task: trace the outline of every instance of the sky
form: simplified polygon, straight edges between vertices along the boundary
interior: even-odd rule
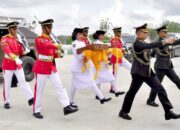
[[[180,21],[180,10],[179,6],[180,4],[180,0],[52,0],[20,0],[1,0],[0,9],[0,14],[11,16],[27,18],[28,20],[32,20],[34,15],[36,15],[40,21],[50,18],[54,19],[54,30],[55,34],[65,34],[70,35],[75,27],[82,27],[86,26],[90,27],[90,33],[92,33],[99,29],[100,21],[108,18],[110,23],[112,23],[112,26],[110,26],[110,29],[114,27],[122,26],[123,29],[122,32],[127,33],[134,33],[133,27],[139,26],[147,22],[150,26],[156,27],[165,20],[169,20],[173,21],[178,22]]]

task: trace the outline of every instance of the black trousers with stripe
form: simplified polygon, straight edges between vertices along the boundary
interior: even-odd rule
[[[165,113],[168,113],[173,107],[168,98],[167,94],[165,90],[161,84],[157,76],[153,73],[152,73],[150,77],[143,77],[136,74],[134,75],[132,75],[132,81],[129,89],[125,96],[121,111],[121,112],[128,113],[130,112],[135,96],[138,91],[144,82],[149,86],[155,91],[157,92],[159,99],[164,109]]]
[[[176,73],[173,68],[168,68],[170,69],[155,69],[156,74],[158,78],[160,81],[161,83],[166,75],[172,82],[176,84],[177,88],[180,89],[180,79],[178,75]],[[157,94],[157,92],[152,89],[151,90],[148,100],[150,102],[154,102],[156,98]]]

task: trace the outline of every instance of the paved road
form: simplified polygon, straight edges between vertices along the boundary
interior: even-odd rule
[[[180,120],[175,120],[165,121],[162,106],[155,108],[150,107],[146,105],[146,100],[150,91],[149,87],[144,84],[137,95],[133,106],[130,114],[134,120],[128,121],[122,119],[118,117],[118,114],[124,98],[124,95],[117,98],[109,93],[108,92],[109,88],[109,84],[105,84],[101,87],[103,92],[106,96],[110,96],[114,99],[110,102],[102,105],[97,101],[95,100],[93,92],[90,90],[82,90],[77,92],[76,98],[80,109],[79,112],[68,116],[64,116],[62,107],[59,103],[54,88],[48,80],[45,90],[43,101],[43,111],[44,119],[42,120],[35,119],[32,115],[32,107],[27,106],[27,102],[24,94],[20,87],[11,89],[11,104],[12,108],[8,110],[3,109],[3,103],[1,97],[0,104],[0,130],[131,130],[171,130],[180,130]],[[58,65],[58,69],[62,79],[64,85],[67,89],[69,91],[71,79],[70,66],[72,56],[65,56],[65,58],[57,61]],[[175,108],[174,111],[180,113],[180,92],[173,83],[169,81],[169,79],[165,78],[163,83],[168,93],[170,99]],[[131,79],[129,72],[126,69],[122,68],[120,70],[120,74],[118,78],[118,85],[119,89],[126,91],[128,90]],[[173,60],[176,72],[180,75],[180,58],[174,58]],[[2,84],[0,84],[0,93],[2,93]],[[34,81],[30,82],[33,90]],[[156,101],[159,103],[159,100]]]

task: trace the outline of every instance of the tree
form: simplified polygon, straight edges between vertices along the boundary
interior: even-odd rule
[[[71,45],[72,41],[72,40],[71,36],[67,35],[62,35],[58,36],[58,40],[59,38],[60,40],[63,44],[70,45]]]
[[[149,36],[152,42],[153,41],[156,39],[157,35],[157,33],[155,29],[154,28],[150,28],[148,29],[149,31]]]
[[[164,21],[160,24],[155,26],[150,25],[149,30],[149,35],[151,40],[155,40],[157,36],[156,28],[157,28],[163,25],[167,25],[168,31],[169,32],[176,33],[180,33],[180,23],[175,22],[166,20]]]
[[[168,30],[169,32],[180,33],[180,23],[175,22],[166,20],[166,21],[163,22],[162,25],[167,25]]]

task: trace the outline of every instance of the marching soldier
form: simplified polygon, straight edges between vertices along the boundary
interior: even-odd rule
[[[87,45],[85,46],[91,45],[91,42],[89,38],[88,37],[88,33],[89,27],[83,27],[85,28],[81,28],[83,29],[81,41],[82,41]]]
[[[150,44],[145,43],[145,41],[144,41],[147,37],[148,35],[147,24],[145,24],[142,26],[134,28],[136,29],[137,40],[133,43],[132,47],[133,49],[133,54],[134,58],[131,71],[132,76],[132,80],[131,85],[124,99],[124,101],[121,109],[119,113],[119,116],[127,120],[131,120],[131,117],[127,114],[130,112],[132,104],[136,94],[144,82],[148,84],[153,90],[157,91],[159,99],[164,109],[165,113],[165,120],[176,119],[180,118],[180,117],[179,113],[178,115],[172,112],[171,110],[173,107],[169,100],[167,96],[167,94],[156,75],[155,74],[152,70],[150,66],[150,54],[149,49],[166,46],[169,44],[170,44],[174,43],[175,39],[173,38],[169,38]]]
[[[114,55],[112,55],[110,59],[111,65],[112,63],[113,70],[113,74],[115,78],[116,81],[117,79],[119,69],[119,65],[120,67],[122,66],[128,69],[129,71],[131,68],[131,63],[129,63],[129,62],[125,57],[124,59],[123,55],[120,57],[118,57]],[[122,42],[121,35],[121,29],[123,28],[119,27],[116,27],[118,28],[114,28],[113,31],[115,36],[110,40],[111,46],[111,47],[116,48],[121,50],[122,54],[126,52],[123,41]],[[111,85],[110,93],[114,93],[114,91]],[[120,92],[123,94],[126,92]]]
[[[102,104],[111,100],[111,98],[105,98],[101,92],[98,88],[92,74],[91,69],[92,63],[91,61],[87,61],[87,64],[91,65],[84,70],[83,71],[84,64],[85,66],[84,62],[86,57],[85,52],[81,51],[83,52],[78,53],[78,49],[88,46],[85,42],[82,41],[82,35],[83,29],[79,28],[75,28],[72,34],[72,38],[73,42],[72,43],[73,57],[72,68],[71,66],[72,76],[71,91],[70,96],[71,106],[75,107],[76,108],[78,107],[75,102],[75,94],[78,89],[82,89],[89,88],[93,90],[98,96],[100,100],[101,105]]]
[[[16,76],[20,86],[22,87],[26,95],[28,100],[28,104],[31,105],[33,104],[33,94],[28,83],[26,82],[24,72],[22,66],[22,61],[19,57],[25,54],[25,51],[21,43],[18,41],[17,36],[18,22],[12,22],[8,24],[7,25],[9,33],[9,34],[2,37],[1,42],[2,49],[5,55],[2,65],[4,80],[3,94],[4,100],[4,108],[6,109],[10,109],[10,91],[13,74]]]
[[[154,66],[155,71],[158,78],[160,78],[159,79],[161,83],[166,75],[172,82],[176,84],[177,88],[180,89],[180,80],[178,76],[174,70],[173,64],[170,57],[170,50],[168,46],[163,47],[155,48],[153,51],[156,56],[156,60]],[[168,37],[167,31],[168,32],[166,25],[164,25],[156,29],[156,30],[159,36],[159,40],[157,41],[161,41]],[[149,97],[147,101],[147,104],[151,106],[158,107],[158,105],[159,104],[155,103],[155,99],[157,94],[152,88]]]
[[[34,66],[33,70],[35,73],[36,77],[36,81],[34,91],[34,99],[33,114],[35,118],[42,119],[43,117],[43,115],[41,113],[42,107],[41,102],[42,98],[42,95],[47,79],[50,79],[55,87],[56,91],[58,95],[59,102],[63,105],[64,109],[64,115],[66,115],[78,111],[78,109],[76,108],[72,108],[70,105],[69,99],[66,91],[64,87],[63,89],[63,86],[54,63],[53,64],[53,59],[55,58],[59,58],[60,56],[60,51],[61,45],[53,42],[50,36],[50,35],[52,32],[52,28],[53,20],[51,19],[49,19],[39,23],[42,25],[42,35],[36,38],[35,41],[37,51],[38,55],[37,59]]]

